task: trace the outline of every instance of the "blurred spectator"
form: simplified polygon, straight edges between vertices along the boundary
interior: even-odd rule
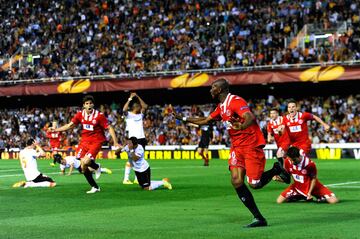
[[[317,114],[327,123],[331,125],[330,131],[326,132],[315,123],[309,123],[310,137],[313,143],[325,142],[332,143],[360,142],[360,95],[354,96],[351,95],[347,97],[331,96],[326,98],[320,97],[310,97],[298,100],[298,104],[301,111],[313,112]],[[21,146],[20,143],[30,137],[35,138],[48,145],[45,133],[49,123],[54,120],[59,121],[59,126],[69,122],[71,118],[79,108],[75,107],[67,107],[69,108],[21,109],[3,110],[0,114],[0,131],[2,138],[0,141],[0,147],[3,143],[7,150]],[[144,125],[145,135],[149,145],[183,145],[187,144],[194,145],[198,143],[200,136],[200,130],[196,127],[184,125],[182,121],[176,120],[172,117],[169,105],[161,106],[157,105],[149,106],[144,117]],[[265,135],[266,133],[266,125],[269,119],[267,114],[272,107],[278,107],[283,114],[286,110],[286,100],[280,99],[271,96],[266,99],[248,99],[249,106],[251,107]],[[124,140],[125,132],[125,126],[119,110],[121,107],[114,102],[110,105],[100,105],[99,109],[106,115],[110,123],[114,128],[120,140]],[[201,116],[203,111],[207,114],[210,110],[216,108],[212,103],[207,105],[179,106],[173,106],[175,111],[187,117],[192,116]],[[213,126],[214,136],[211,140],[211,144],[229,144],[229,138],[226,132],[226,127],[222,122],[218,122]],[[66,148],[70,148],[78,143],[78,132],[81,128],[76,128],[68,133],[62,145]],[[106,138],[110,139],[109,134]]]
[[[36,0],[4,1],[0,7],[0,79],[5,80],[68,76],[76,76],[133,73],[211,68],[282,64],[289,64],[360,59],[359,36],[359,8],[360,0],[348,1],[332,1],[328,0],[316,1],[303,0],[287,1],[238,0],[179,1],[168,0],[156,1],[133,1],[119,0],[107,1],[93,0],[89,1],[75,0],[57,1],[53,0],[45,1]],[[314,38],[313,34],[305,38],[305,50],[285,48],[285,39],[293,39],[306,23],[324,29],[333,28],[346,21],[349,26],[339,39],[331,39],[314,47],[311,42]],[[19,49],[23,49],[26,64],[21,67],[14,64],[11,71],[7,62]],[[331,44],[332,40],[336,42],[335,47]]]

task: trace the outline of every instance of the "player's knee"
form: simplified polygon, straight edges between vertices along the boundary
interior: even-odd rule
[[[143,191],[144,190],[150,191],[151,190],[149,186],[147,187],[143,187]]]
[[[239,177],[232,177],[231,180],[231,182],[235,189],[236,188],[237,188],[243,185],[244,183],[243,179],[242,179]]]
[[[261,189],[264,185],[260,182],[253,184],[249,183],[249,186],[254,189]]]
[[[91,160],[91,158],[86,156],[82,159],[82,165],[88,166],[90,164]]]

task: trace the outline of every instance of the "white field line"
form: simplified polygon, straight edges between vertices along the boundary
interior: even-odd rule
[[[185,168],[205,168],[202,166],[186,166],[182,167],[151,167],[151,170],[168,169],[180,169]],[[17,174],[1,175],[0,174],[0,178],[12,177],[23,176],[23,173],[21,173]],[[45,175],[53,175],[60,174],[60,172],[51,172],[47,173],[42,173]],[[124,171],[124,169],[110,169],[113,171]],[[0,172],[1,174],[1,170]],[[75,173],[75,170],[74,171]]]
[[[360,186],[345,186],[339,185],[341,186],[330,186],[333,188],[345,188],[350,189],[359,188],[360,190]]]
[[[5,172],[9,172],[18,171],[22,169],[8,169],[6,170],[0,170],[0,173]]]
[[[339,183],[324,185],[328,187],[333,187],[345,185],[354,184],[360,184],[360,181],[352,181],[354,182],[349,182]]]

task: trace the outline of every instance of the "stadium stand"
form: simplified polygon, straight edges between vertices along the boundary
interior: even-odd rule
[[[302,63],[356,60],[360,58],[359,37],[359,1],[325,1],[271,1],[251,0],[239,1],[233,0],[217,1],[213,0],[203,1],[180,0],[176,1],[126,1],[122,0],[106,1],[84,1],[80,0],[52,1],[31,1],[5,1],[0,8],[0,79],[5,80],[13,80],[37,78],[69,76],[102,75],[161,71],[270,65],[278,64],[282,65]],[[310,25],[318,29],[338,29],[338,36],[314,43],[315,33],[309,32],[302,47],[292,44],[305,25]],[[345,28],[341,31],[343,23]]]
[[[331,130],[327,133],[315,123],[310,125],[312,134],[311,137],[313,143],[325,142],[332,143],[360,142],[360,95],[344,97],[335,96],[325,97],[309,97],[299,100],[300,110],[314,113],[322,117],[326,123],[331,124]],[[58,120],[60,124],[64,124],[70,120],[78,108],[74,107],[68,107],[66,108],[34,108],[10,110],[3,110],[0,114],[0,133],[7,149],[18,147],[23,138],[34,137],[46,143],[45,130],[52,120]],[[198,129],[184,124],[172,118],[168,105],[154,105],[149,107],[145,115],[144,126],[149,145],[197,145],[200,136]],[[270,96],[266,99],[249,100],[249,104],[255,114],[265,135],[266,133],[266,127],[269,110],[273,107],[278,107],[282,113],[286,111],[286,101]],[[117,135],[121,138],[125,135],[123,122],[120,105],[114,103],[110,105],[101,105],[100,110],[106,114],[108,119],[115,128]],[[216,106],[208,103],[208,105],[193,106],[174,106],[174,109],[185,116],[200,116],[200,111],[206,114]],[[228,144],[229,140],[224,126],[220,122],[213,126],[214,135],[211,144]],[[65,148],[73,146],[78,143],[78,128],[73,131],[67,132],[64,142]]]

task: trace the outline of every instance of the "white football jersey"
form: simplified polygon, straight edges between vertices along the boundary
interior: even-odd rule
[[[135,155],[138,155],[136,156],[141,157],[136,161],[135,161],[131,158],[131,154],[129,149],[127,145],[121,150],[124,151],[128,154],[129,162],[130,163],[133,170],[138,172],[142,172],[146,171],[149,167],[149,166],[148,162],[144,159],[144,148],[139,144],[135,150]]]
[[[138,114],[135,114],[131,112],[127,112],[126,119],[125,117],[126,125],[126,131],[128,131],[128,137],[135,137],[138,139],[146,138],[145,137],[143,125],[143,115],[142,113]]]
[[[78,169],[80,166],[80,160],[77,160],[75,156],[67,156],[63,159],[67,162],[66,163],[65,165],[61,164],[60,165],[60,169],[63,170],[67,168],[71,168],[69,167],[73,164],[75,169]]]
[[[24,172],[25,177],[27,181],[31,181],[38,177],[41,173],[38,171],[37,164],[37,160],[36,160],[39,155],[39,154],[36,150],[32,149],[24,148],[26,149],[21,150],[19,155],[21,166]]]

